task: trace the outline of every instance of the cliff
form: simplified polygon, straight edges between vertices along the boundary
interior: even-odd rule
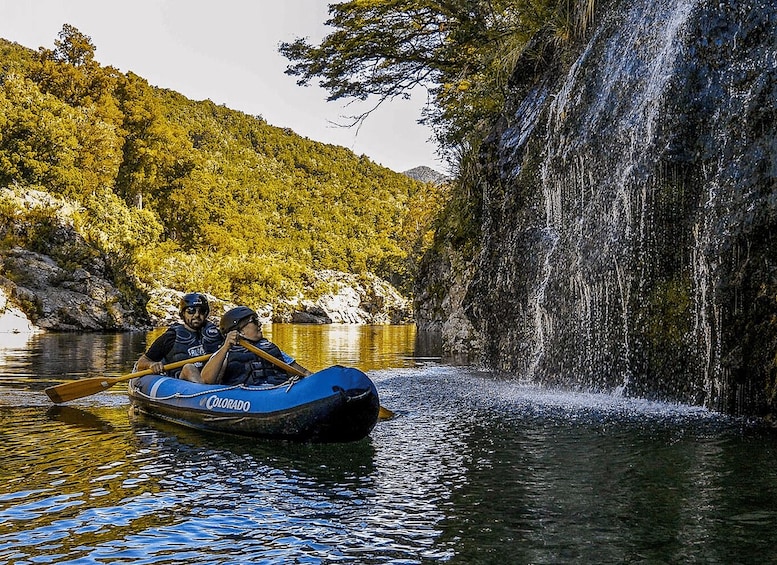
[[[777,182],[777,44],[774,33],[777,16],[771,5],[744,0],[709,3],[699,0],[617,0],[599,5],[595,28],[587,41],[572,49],[548,49],[516,68],[508,107],[482,149],[478,187],[472,187],[482,215],[480,236],[470,257],[438,244],[419,279],[417,311],[419,327],[441,329],[447,352],[475,351],[483,365],[544,384],[699,404],[730,413],[767,415],[775,413],[775,353],[777,349]]]
[[[420,182],[438,184],[444,183],[450,181],[449,177],[426,166],[419,166],[401,173]]]

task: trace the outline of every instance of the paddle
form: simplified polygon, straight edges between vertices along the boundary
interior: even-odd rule
[[[305,373],[284,362],[252,344],[242,337],[238,339],[238,344],[280,368],[286,372],[296,376],[306,376]]]
[[[382,420],[390,419],[394,417],[395,417],[395,413],[392,411],[386,408],[381,405],[379,408],[379,413],[378,415],[379,419],[384,419]]]
[[[101,392],[120,382],[155,373],[151,368],[146,370],[116,377],[98,377],[83,379],[46,388],[45,392],[52,401],[58,404],[66,402]],[[168,364],[163,367],[165,371],[182,367],[186,364],[191,363],[207,361],[211,356],[208,354]]]
[[[280,360],[252,344],[242,337],[238,339],[238,344],[280,368],[286,372],[296,376],[307,376],[303,372]],[[378,418],[383,419],[389,419],[394,417],[395,413],[388,409],[380,406]]]

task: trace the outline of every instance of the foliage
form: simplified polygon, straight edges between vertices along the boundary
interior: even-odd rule
[[[335,29],[315,46],[303,38],[280,45],[280,52],[291,61],[286,73],[298,77],[298,84],[306,85],[316,78],[329,93],[329,100],[374,100],[376,106],[389,99],[408,97],[414,88],[425,88],[429,93],[429,103],[420,119],[433,127],[442,154],[457,173],[455,188],[438,223],[442,238],[458,240],[459,244],[477,234],[479,199],[476,178],[471,171],[482,143],[503,110],[510,81],[520,58],[534,58],[550,44],[571,41],[583,36],[593,16],[595,0],[352,0],[330,4],[328,25]],[[355,124],[367,117],[369,111],[353,117]]]
[[[0,187],[40,188],[75,205],[73,226],[93,252],[106,255],[114,274],[129,277],[147,289],[161,284],[182,290],[196,289],[249,305],[295,295],[315,270],[333,269],[356,273],[370,271],[409,290],[413,264],[421,250],[439,190],[379,166],[341,147],[314,142],[251,116],[206,101],[194,102],[177,93],[152,87],[141,77],[98,65],[91,39],[66,23],[51,50],[41,48],[37,53],[0,39]],[[3,232],[6,244],[21,243],[30,248],[44,248],[47,222],[54,216],[43,214],[26,240],[10,227]],[[1,213],[10,222],[33,221],[31,213],[19,214],[5,201]]]
[[[390,99],[408,97],[415,87],[428,88],[432,101],[422,118],[434,127],[444,154],[453,160],[465,147],[476,147],[502,109],[507,85],[518,58],[523,55],[532,38],[542,31],[559,41],[572,39],[584,31],[592,17],[594,0],[352,0],[329,5],[329,25],[335,29],[316,46],[301,38],[280,45],[280,52],[291,61],[286,73],[298,77],[298,84],[306,85],[318,77],[320,86],[329,92],[328,100],[349,99],[364,100],[377,99],[376,105]],[[366,117],[369,111],[353,118],[358,122]]]
[[[476,167],[478,148],[504,104],[508,83],[517,60],[540,32],[554,41],[568,40],[584,29],[592,14],[593,0],[353,0],[330,5],[330,25],[336,30],[315,47],[300,39],[279,48],[292,62],[287,71],[303,85],[318,77],[332,100],[407,97],[416,86],[428,89],[430,102],[421,119],[430,123],[459,176],[455,188],[420,183],[381,167],[343,148],[314,142],[254,117],[206,102],[193,102],[177,93],[152,87],[141,77],[98,64],[92,39],[65,23],[52,48],[36,52],[0,40],[0,186],[40,186],[78,206],[74,226],[94,251],[106,254],[113,269],[148,287],[163,284],[186,291],[197,280],[198,289],[239,302],[273,300],[298,293],[312,270],[331,269],[357,273],[373,272],[409,292],[418,259],[432,243],[432,225],[456,246],[469,245],[477,233],[479,210]],[[46,233],[44,218],[32,233]]]

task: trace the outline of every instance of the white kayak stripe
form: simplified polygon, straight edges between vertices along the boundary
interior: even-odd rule
[[[156,398],[157,392],[162,383],[171,378],[169,377],[163,377],[161,378],[155,382],[149,393],[149,397]]]

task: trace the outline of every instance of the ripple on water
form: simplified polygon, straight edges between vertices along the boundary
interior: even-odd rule
[[[321,446],[258,441],[202,434],[171,425],[128,416],[125,398],[100,394],[86,403],[54,410],[43,402],[20,407],[0,406],[5,431],[0,469],[4,478],[0,492],[0,561],[107,563],[227,563],[272,562],[417,563],[425,561],[479,562],[485,554],[499,562],[552,562],[573,554],[585,561],[629,562],[635,548],[673,547],[681,537],[686,547],[704,548],[725,535],[715,524],[730,524],[729,533],[756,528],[762,539],[776,541],[768,531],[776,520],[769,508],[736,503],[734,492],[758,492],[767,497],[777,489],[770,452],[754,441],[747,464],[741,459],[741,427],[736,421],[696,408],[599,395],[542,390],[468,369],[429,365],[420,368],[373,372],[383,405],[399,413],[394,420],[380,421],[368,439],[353,444]],[[669,563],[676,554],[670,549],[651,556]],[[712,555],[699,549],[689,555],[696,560]]]

